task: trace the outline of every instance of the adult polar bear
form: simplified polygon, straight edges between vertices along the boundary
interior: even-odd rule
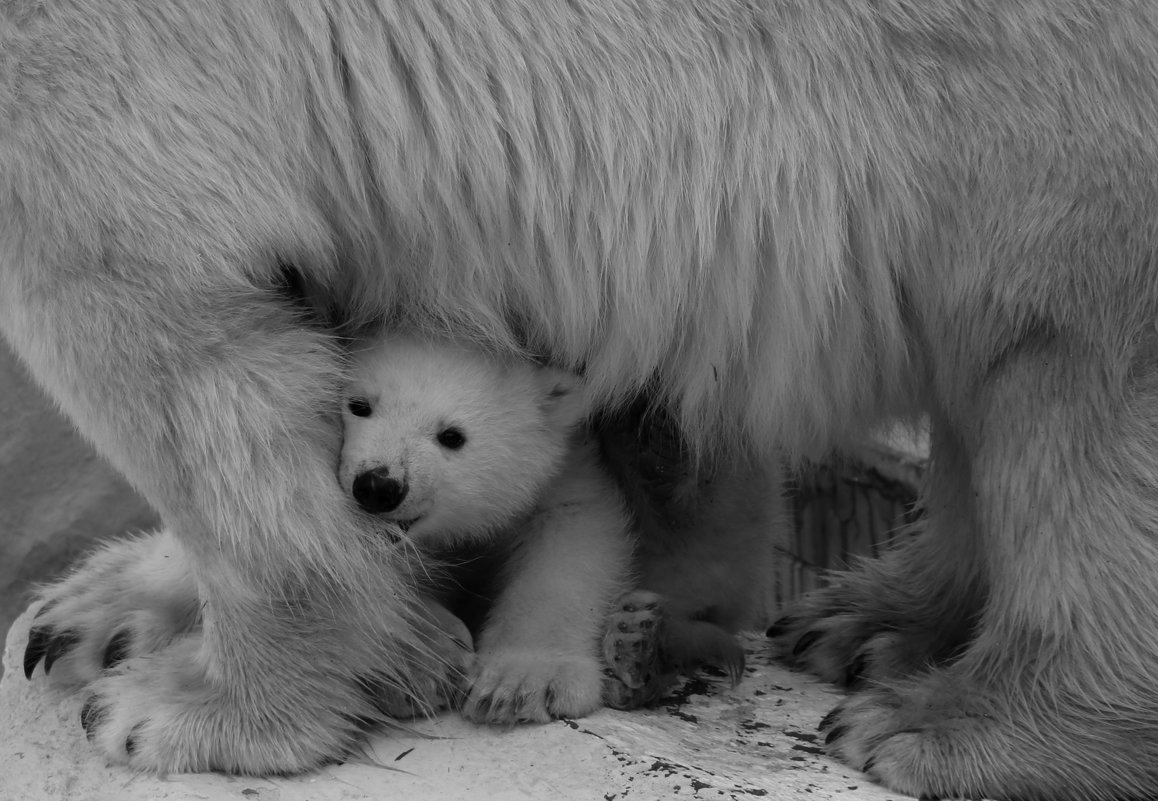
[[[333,479],[338,355],[331,335],[288,305],[279,289],[289,264],[313,303],[346,327],[385,316],[409,317],[584,370],[600,401],[612,405],[643,388],[675,412],[691,442],[726,454],[746,443],[822,449],[885,413],[924,407],[934,419],[926,537],[776,627],[804,661],[836,676],[866,671],[877,680],[826,722],[835,752],[898,790],[928,795],[1075,798],[1139,797],[1158,791],[1158,591],[1153,582],[1158,514],[1158,269],[1158,11],[1152,4],[1089,0],[796,3],[789,0],[487,0],[172,2],[5,0],[0,36],[0,327],[80,428],[164,513],[191,559],[205,609],[205,627],[100,679],[100,747],[143,768],[298,769],[342,751],[364,721],[366,675],[421,693],[438,635],[407,609],[404,569],[372,524],[349,507]]]

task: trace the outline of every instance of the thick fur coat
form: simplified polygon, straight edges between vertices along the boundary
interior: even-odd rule
[[[412,603],[389,531],[353,509],[333,480],[338,434],[335,394],[342,378],[333,332],[390,317],[443,326],[497,350],[525,351],[584,374],[599,401],[614,406],[643,391],[671,412],[696,451],[821,451],[887,413],[926,409],[934,427],[926,532],[916,545],[849,579],[775,629],[810,666],[871,680],[825,723],[833,752],[894,788],[916,794],[1059,798],[1141,797],[1158,792],[1158,588],[1158,369],[1158,9],[1125,0],[851,0],[823,3],[788,0],[464,0],[135,3],[118,0],[4,0],[0,27],[0,329],[79,427],[159,507],[191,561],[204,609],[203,627],[98,679],[88,721],[103,752],[142,768],[271,771],[304,768],[342,752],[366,721],[367,687],[398,686],[418,696],[438,685],[435,655],[453,663],[454,651]],[[301,288],[309,309],[286,300],[286,283]],[[67,631],[59,602],[43,623]]]
[[[633,540],[627,508],[584,425],[588,409],[578,376],[523,360],[501,359],[461,342],[392,332],[356,352],[345,397],[343,443],[339,468],[339,483],[364,509],[403,526],[402,538],[428,563],[433,554],[471,551],[471,545],[492,545],[505,556],[466,681],[463,711],[472,720],[498,724],[580,717],[601,707],[604,681],[601,640],[613,604],[631,587]]]

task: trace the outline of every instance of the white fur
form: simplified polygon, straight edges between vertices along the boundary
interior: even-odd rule
[[[498,723],[585,715],[600,706],[602,677],[598,643],[611,603],[627,588],[632,546],[627,515],[619,492],[599,464],[595,445],[584,436],[581,426],[585,406],[580,383],[573,375],[443,340],[390,333],[355,354],[344,414],[345,433],[339,472],[342,488],[351,493],[357,474],[383,467],[409,487],[403,503],[380,516],[408,523],[403,535],[422,548],[499,536],[509,543],[511,552],[500,591],[479,638],[477,658],[464,711],[476,720]],[[438,443],[438,434],[451,426],[466,438],[455,450]],[[362,415],[351,413],[351,400],[364,405]]]
[[[740,449],[822,451],[889,413],[924,408],[934,422],[927,541],[868,595],[904,599],[875,624],[911,633],[912,608],[936,610],[930,628],[968,633],[941,674],[918,646],[915,672],[858,701],[837,751],[899,790],[933,796],[1146,797],[1158,791],[1157,593],[1153,587],[1158,435],[1158,277],[1158,6],[1139,0],[355,0],[158,0],[4,0],[0,5],[0,330],[72,420],[160,511],[194,566],[204,626],[99,682],[109,722],[95,739],[106,756],[146,769],[299,770],[342,755],[359,738],[382,681],[428,698],[437,636],[413,613],[411,584],[382,524],[356,512],[333,478],[339,431],[334,402],[342,375],[335,335],[387,320],[433,327],[582,373],[597,401],[613,405],[642,391],[672,412],[692,446],[727,459]],[[287,264],[300,276],[307,304],[297,306],[282,293]],[[946,686],[966,688],[933,714]]]

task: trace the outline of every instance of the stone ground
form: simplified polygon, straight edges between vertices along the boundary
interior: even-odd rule
[[[825,757],[816,734],[817,721],[840,697],[834,690],[771,663],[761,636],[748,636],[749,663],[743,681],[733,689],[725,679],[708,676],[686,680],[654,709],[625,712],[604,710],[585,719],[501,730],[472,725],[451,714],[414,724],[412,731],[381,736],[370,743],[364,758],[297,778],[259,779],[212,774],[153,777],[106,765],[87,743],[79,723],[80,699],[54,699],[40,670],[27,682],[20,667],[30,619],[26,613],[11,627],[4,655],[5,672],[0,684],[0,801],[143,801],[155,799],[198,799],[202,801],[353,801],[394,798],[410,801],[516,801],[647,801],[697,799],[716,801],[864,799],[868,801],[903,798],[874,785],[863,775]]]

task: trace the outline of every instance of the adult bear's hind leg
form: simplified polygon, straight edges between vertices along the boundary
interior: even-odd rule
[[[935,420],[932,433],[932,460],[923,497],[925,517],[880,557],[862,562],[857,568],[832,573],[829,585],[811,593],[789,607],[768,631],[775,649],[786,662],[843,686],[857,688],[875,681],[904,677],[955,657],[965,648],[981,610],[984,596],[983,568],[968,489],[970,463],[961,443],[941,422]]]
[[[957,429],[972,458],[968,488],[983,549],[988,594],[969,647],[953,662],[910,677],[884,681],[850,698],[825,720],[826,737],[834,753],[898,791],[922,796],[1039,799],[1150,798],[1158,791],[1158,694],[1152,676],[1158,660],[1158,590],[1153,579],[1158,571],[1158,484],[1158,375],[1150,358],[1125,366],[1119,348],[1100,350],[1088,343],[1045,332],[1022,343],[989,371],[974,397],[960,400]]]

